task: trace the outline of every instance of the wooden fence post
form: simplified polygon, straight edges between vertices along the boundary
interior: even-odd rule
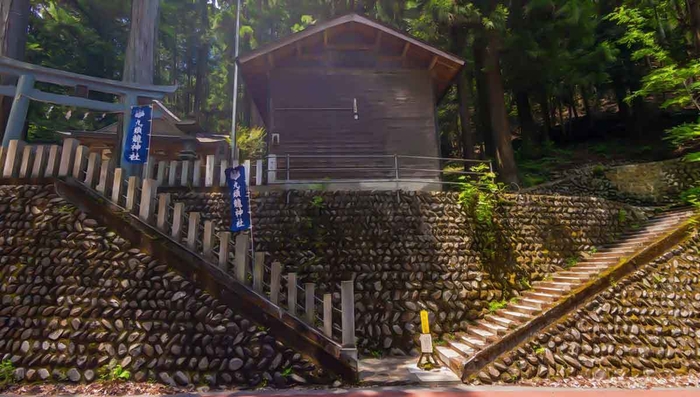
[[[39,177],[43,177],[44,173],[47,153],[47,146],[41,145],[36,147],[36,151],[35,153],[33,165],[31,173],[31,177],[35,178]],[[80,179],[79,176],[75,178]]]
[[[17,177],[19,170],[23,152],[25,146],[25,142],[20,140],[11,140],[7,148],[7,152],[4,166],[2,175],[4,178],[8,178]]]
[[[99,170],[101,158],[100,154],[95,152],[91,152],[89,156],[88,161],[88,165],[86,173],[85,181],[84,181],[89,188],[95,188],[95,182],[99,174]],[[48,174],[50,166],[47,165],[47,174]]]
[[[268,183],[272,183],[276,182],[277,168],[277,156],[273,154],[268,156]]]
[[[168,186],[172,187],[177,185],[176,184],[177,169],[178,161],[170,161],[169,171],[168,172]]]
[[[108,186],[110,186],[110,182],[113,175],[112,168],[112,163],[110,159],[104,159],[102,161],[99,178],[99,182],[96,189],[100,194],[106,195],[107,193]]]
[[[273,304],[279,305],[279,299],[281,279],[281,263],[277,261],[274,261],[271,266],[270,299]]]
[[[256,160],[256,186],[261,186],[263,183],[263,161],[263,159]]]
[[[191,181],[190,175],[191,169],[191,161],[186,160],[182,161],[181,160],[182,167],[181,171],[180,186],[188,187],[186,186],[188,186],[190,181]]]
[[[168,232],[166,227],[168,218],[170,198],[170,193],[163,193],[158,195],[158,202],[157,225],[156,223],[157,228],[163,232]]]
[[[27,145],[24,149],[22,154],[22,158],[20,167],[19,176],[21,178],[25,178],[30,177],[31,173],[31,168],[33,164],[34,147]]]
[[[314,325],[315,321],[315,283],[305,283],[305,316],[307,321],[310,325]]]
[[[324,294],[323,301],[323,327],[324,333],[328,338],[332,338],[333,325],[332,318],[333,314],[332,299],[332,294]]]
[[[203,257],[211,262],[213,255],[213,242],[215,234],[214,233],[214,223],[210,220],[206,220],[204,223],[203,236],[202,240],[203,248]]]
[[[228,167],[228,160],[223,160],[220,162],[219,179],[219,187],[223,187],[227,186],[226,177],[226,176],[225,172]]]
[[[68,138],[63,141],[63,146],[61,156],[60,164],[58,172],[58,177],[65,177],[69,175],[72,170],[72,168],[76,150],[79,145],[78,140],[72,138]]]
[[[123,186],[123,168],[116,168],[114,171],[112,187],[111,201],[116,204],[120,206],[122,188]]]
[[[167,163],[166,161],[160,161],[158,162],[157,175],[157,181],[159,186],[165,186],[165,183]]]
[[[297,298],[297,277],[296,273],[289,273],[288,276],[287,283],[288,291],[287,295],[288,305],[288,311],[291,315],[296,316]]]
[[[240,282],[245,283],[246,281],[246,273],[249,261],[248,260],[249,236],[247,233],[243,232],[237,235],[235,241],[235,273],[236,277]]]
[[[152,223],[152,219],[154,212],[155,199],[157,192],[157,181],[154,179],[145,179],[142,183],[141,195],[140,200],[139,211],[139,215],[140,219],[148,224]]]
[[[171,236],[176,242],[180,243],[182,238],[182,234],[184,218],[185,208],[185,204],[181,202],[174,203],[174,206]]]
[[[342,321],[342,347],[351,349],[355,348],[355,334],[354,291],[354,281],[341,281],[341,299]]]
[[[264,266],[265,254],[264,252],[256,252],[255,254],[253,268],[253,287],[255,291],[262,293],[263,291]]]
[[[199,231],[200,216],[201,216],[199,212],[190,212],[189,215],[188,231],[187,236],[187,246],[192,252],[197,252],[197,243]]]
[[[228,263],[230,251],[229,243],[230,244],[231,232],[219,232],[219,243],[220,241],[219,249],[219,253],[218,264],[220,268],[224,270],[228,270]]]
[[[193,170],[192,174],[193,174],[192,186],[195,187],[200,187],[201,185],[201,160],[195,160],[193,164]]]
[[[206,158],[205,182],[205,187],[210,187],[214,186],[215,169],[216,155],[207,155]]]
[[[126,203],[125,207],[127,211],[132,212],[134,211],[137,197],[136,198],[137,191],[137,187],[139,184],[139,178],[136,176],[131,176],[128,178],[127,187]]]
[[[73,178],[80,180],[82,175],[82,171],[85,167],[86,160],[89,152],[89,148],[85,146],[79,145],[76,149],[75,153],[75,157],[72,170],[72,174]]]
[[[45,176],[48,177],[53,177],[58,174],[59,166],[59,162],[61,154],[60,151],[61,147],[57,145],[51,145],[49,148],[49,152],[48,159],[46,167]]]

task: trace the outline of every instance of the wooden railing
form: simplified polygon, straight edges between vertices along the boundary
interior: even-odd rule
[[[263,297],[304,322],[335,343],[340,344],[345,355],[356,360],[354,313],[354,282],[350,280],[341,282],[336,291],[328,291],[319,297],[315,283],[302,283],[295,272],[283,276],[284,270],[280,261],[272,261],[264,252],[255,252],[248,233],[233,234],[227,231],[216,231],[213,220],[203,220],[198,212],[187,213],[185,203],[173,202],[170,193],[158,193],[159,181],[178,179],[183,185],[190,184],[195,186],[202,181],[194,166],[191,179],[188,166],[181,167],[178,175],[172,170],[178,170],[177,165],[172,165],[168,168],[158,168],[158,179],[142,179],[136,176],[124,177],[123,169],[115,168],[111,159],[102,159],[99,153],[90,152],[75,139],[66,139],[62,145],[32,146],[17,140],[11,141],[8,146],[0,148],[0,164],[3,178],[21,178],[72,177],[143,222],[154,227],[164,236],[206,261],[211,263],[232,274],[238,282],[248,286],[250,291]],[[213,163],[207,162],[205,184],[211,187],[215,183]],[[227,162],[219,162],[219,177],[216,183],[226,183],[222,173]]]
[[[414,182],[435,183],[443,185],[460,185],[463,177],[472,178],[494,170],[489,160],[472,160],[432,157],[395,155],[357,156],[290,155],[278,157],[270,154],[266,159],[248,160],[244,161],[248,186],[368,182]],[[230,166],[238,166],[237,160],[232,163],[225,159],[219,159],[214,155],[209,155],[203,160],[178,160],[153,162],[144,168],[144,178],[154,177],[160,187],[203,187],[226,186],[224,171]],[[327,166],[326,162],[353,160],[355,164]],[[485,165],[484,171],[474,172],[469,168],[481,164]],[[333,178],[332,173],[346,177]],[[311,178],[303,177],[312,174]]]

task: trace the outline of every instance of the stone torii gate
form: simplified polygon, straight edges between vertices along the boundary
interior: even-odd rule
[[[19,78],[16,86],[0,86],[0,95],[14,98],[5,133],[1,145],[6,148],[11,140],[23,140],[23,133],[29,106],[30,100],[59,105],[84,108],[97,111],[123,114],[123,133],[120,153],[114,155],[119,161],[124,150],[125,140],[131,117],[131,107],[141,104],[147,104],[154,100],[161,100],[165,95],[174,93],[178,86],[158,86],[142,85],[82,75],[30,64],[5,57],[0,57],[0,74],[14,76]],[[62,95],[42,91],[34,86],[36,82],[48,83],[73,88],[74,95]],[[88,99],[89,91],[101,92],[116,95],[119,99],[119,103]],[[122,168],[127,176],[137,175],[139,167],[124,162]]]

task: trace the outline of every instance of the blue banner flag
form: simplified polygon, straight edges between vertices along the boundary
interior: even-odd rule
[[[147,162],[149,154],[149,150],[152,126],[152,106],[136,106],[131,108],[131,118],[124,148],[124,160],[129,163],[136,164],[143,164]]]
[[[241,165],[236,167],[227,169],[226,172],[227,183],[230,192],[231,206],[231,212],[232,218],[230,230],[233,232],[240,232],[251,228],[251,221],[250,206],[246,182],[245,166]]]

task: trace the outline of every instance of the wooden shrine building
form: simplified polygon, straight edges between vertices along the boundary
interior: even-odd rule
[[[383,24],[356,14],[349,14],[314,26],[245,55],[238,60],[247,89],[267,127],[269,153],[277,156],[279,178],[285,178],[286,161],[290,162],[286,179],[373,178],[395,177],[396,155],[425,157],[436,168],[436,158],[440,157],[436,104],[449,88],[464,64],[463,60]],[[428,165],[418,165],[420,159],[408,158],[402,176],[412,169],[422,169]]]

